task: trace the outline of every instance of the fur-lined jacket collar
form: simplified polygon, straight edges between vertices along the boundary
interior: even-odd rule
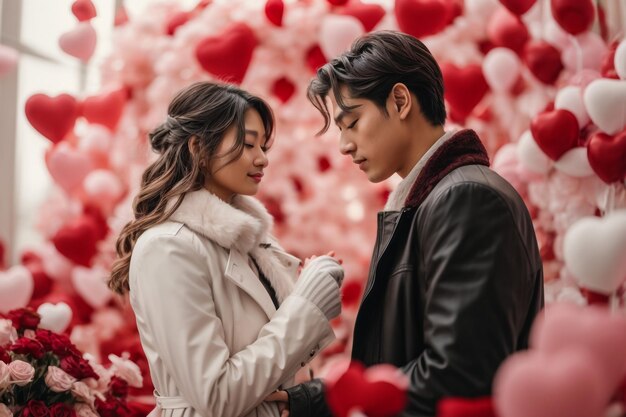
[[[230,205],[205,189],[201,189],[186,194],[180,205],[170,217],[170,220],[181,223],[196,233],[201,235],[230,250],[229,258],[225,273],[227,277],[239,274],[233,268],[241,268],[241,264],[247,265],[247,256],[251,255],[276,292],[280,304],[292,291],[300,260],[284,251],[270,234],[273,223],[273,219],[261,202],[252,197],[237,195]],[[252,285],[258,283],[257,279],[237,283],[246,286],[245,290],[249,292],[261,287]],[[267,305],[268,297],[259,298],[259,294],[250,294],[264,305],[267,311],[274,309]],[[246,270],[242,272],[249,275],[253,270]],[[168,208],[174,203],[170,202]]]

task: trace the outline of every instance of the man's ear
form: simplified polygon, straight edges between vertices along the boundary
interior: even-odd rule
[[[397,83],[392,87],[389,98],[391,102],[392,109],[396,112],[401,120],[403,120],[407,118],[412,108],[417,103],[414,103],[410,92],[404,83]]]

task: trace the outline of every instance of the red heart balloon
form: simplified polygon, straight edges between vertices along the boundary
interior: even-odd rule
[[[620,79],[615,69],[615,55],[617,47],[619,44],[619,42],[615,41],[610,44],[609,49],[607,53],[603,59],[601,69],[601,74],[603,78]]]
[[[295,92],[296,87],[288,78],[284,77],[278,79],[273,83],[272,88],[272,94],[280,99],[282,103],[286,103],[292,96]]]
[[[491,397],[467,398],[450,397],[440,400],[437,406],[437,417],[496,417]]]
[[[506,7],[510,11],[514,14],[520,16],[524,14],[535,4],[537,0],[500,0],[500,3]]]
[[[60,142],[73,129],[76,120],[79,114],[79,105],[75,98],[67,94],[63,94],[56,97],[50,97],[44,94],[35,94],[26,101],[25,108],[26,117],[33,127],[40,133],[54,143]]]
[[[579,135],[579,128],[577,119],[571,112],[561,109],[541,113],[534,118],[531,123],[531,132],[537,144],[548,157],[555,161],[559,159],[565,152],[577,146]]]
[[[329,3],[334,6],[342,6],[346,4],[350,0],[327,0],[328,2]]]
[[[180,11],[171,16],[167,22],[165,29],[165,33],[170,36],[173,36],[178,29],[180,27],[187,23],[194,15],[192,12],[184,11]]]
[[[71,5],[71,10],[75,17],[81,22],[88,21],[97,16],[97,13],[94,5],[91,0],[77,0]]]
[[[282,0],[268,0],[265,5],[265,14],[268,20],[273,24],[278,27],[282,27],[282,22],[284,11],[284,4]]]
[[[250,27],[243,23],[235,23],[227,28],[220,36],[210,36],[203,39],[199,42],[196,48],[196,57],[203,69],[221,79],[239,84],[243,81],[255,49],[258,43],[256,36]]]
[[[399,370],[389,365],[378,365],[366,370],[361,364],[352,363],[345,372],[329,374],[326,381],[326,400],[335,417],[348,417],[352,410],[357,409],[369,417],[391,417],[402,411],[406,404],[406,393],[408,382]]]
[[[456,113],[460,119],[467,117],[482,99],[489,89],[488,85],[483,75],[482,68],[479,64],[471,64],[462,68],[450,63],[443,63],[441,66],[444,82],[445,90],[444,96],[452,111]]]
[[[384,8],[377,4],[350,3],[339,11],[338,14],[351,16],[357,18],[363,25],[366,32],[370,32],[382,19],[386,13]]]
[[[98,232],[99,228],[95,221],[89,216],[82,215],[59,229],[51,240],[58,252],[76,264],[89,267],[93,258],[97,253]]]
[[[589,163],[596,174],[605,182],[609,184],[626,178],[626,130],[624,130],[613,137],[602,132],[598,132],[591,136],[587,145],[587,152]]]
[[[561,55],[560,51],[550,44],[542,40],[534,40],[527,43],[524,48],[523,60],[534,76],[544,84],[553,85],[558,78],[564,67],[561,59]]]
[[[505,8],[499,8],[492,16],[489,21],[487,28],[487,32],[489,39],[494,45],[508,48],[519,54],[521,54],[526,43],[530,37],[528,30],[526,26],[519,17],[511,13]]]
[[[552,14],[556,22],[567,32],[573,35],[577,35],[586,31],[590,28],[593,23],[595,16],[595,9],[592,0],[551,0],[551,6]]]
[[[5,260],[6,255],[6,251],[5,244],[3,240],[0,240],[0,270],[4,270],[6,267],[6,262],[5,264],[6,258]]]
[[[319,45],[316,44],[309,49],[306,54],[306,63],[308,68],[314,73],[321,67],[327,63],[327,59],[324,55]]]
[[[127,99],[127,93],[126,89],[119,89],[101,95],[89,97],[83,101],[82,110],[83,116],[91,123],[99,124],[109,128],[109,130],[114,131],[117,125],[125,107]]]
[[[394,11],[399,28],[404,32],[418,38],[424,37],[438,33],[445,28],[449,20],[450,9],[448,3],[444,0],[396,0]]]

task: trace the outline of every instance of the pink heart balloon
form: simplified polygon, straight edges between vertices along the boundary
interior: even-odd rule
[[[5,271],[0,271],[0,313],[7,313],[11,310],[26,307],[31,298],[34,288],[34,282],[31,274],[28,269],[21,265],[17,265]]]
[[[612,213],[602,218],[594,217],[585,217],[579,220],[570,227],[565,235],[563,247],[563,255],[566,267],[584,288],[607,295],[615,291],[626,279],[626,210],[612,212]]]
[[[18,52],[14,49],[4,45],[0,45],[0,77],[11,72],[16,68],[19,56]]]
[[[89,305],[95,309],[99,309],[105,306],[113,296],[113,294],[106,284],[107,272],[99,268],[95,268],[91,269],[83,267],[76,267],[72,273],[72,282],[76,291]]]
[[[77,26],[72,30],[61,35],[59,39],[59,45],[62,50],[68,54],[77,58],[84,62],[88,62],[95,50],[97,39],[97,35],[95,30],[89,21],[85,21],[77,24]]]
[[[577,73],[585,69],[600,71],[602,66],[603,59],[608,50],[607,45],[600,36],[592,32],[587,32],[576,37],[572,37],[569,43],[563,49],[561,55],[561,59],[565,67],[572,72]]]
[[[356,18],[351,16],[335,15],[330,14],[322,20],[320,27],[319,44],[325,57],[330,59],[334,58],[348,49],[354,40],[365,33],[362,23]]]
[[[602,373],[594,357],[586,351],[572,348],[555,355],[549,355],[533,351],[529,351],[516,354],[507,359],[498,371],[494,383],[494,401],[498,417],[554,417],[558,416],[577,417],[591,417],[601,416],[610,396],[603,387]]]
[[[594,358],[603,374],[603,384],[611,394],[626,376],[626,359],[624,355],[626,351],[626,317],[618,313],[613,313],[605,307],[587,306],[583,307],[569,303],[554,303],[549,305],[534,323],[531,334],[531,345],[536,349],[547,355],[557,356],[573,347],[587,350]]]
[[[63,142],[49,150],[46,154],[46,164],[52,177],[58,185],[68,193],[72,193],[80,187],[84,179],[93,168],[90,158],[86,155],[75,149],[69,144]]]

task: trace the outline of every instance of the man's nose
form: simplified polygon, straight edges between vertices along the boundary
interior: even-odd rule
[[[340,139],[339,148],[341,153],[345,155],[346,155],[350,154],[354,152],[356,148],[353,142],[348,140],[342,135]]]

